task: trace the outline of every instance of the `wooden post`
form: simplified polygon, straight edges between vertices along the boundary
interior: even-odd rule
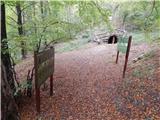
[[[117,52],[116,63],[117,64],[118,63],[119,51],[119,49]]]
[[[53,93],[53,79],[54,65],[54,58],[53,60],[54,54],[54,49],[47,49],[43,51],[38,53],[39,52],[34,52],[34,59],[35,75],[35,90],[36,107],[37,112],[40,113],[40,86],[46,81],[49,76],[50,78],[50,94],[52,97]],[[46,68],[49,66],[53,66],[53,68]],[[46,66],[43,65],[44,61],[45,62],[47,63],[45,64]],[[53,62],[51,62],[52,60]],[[46,74],[45,72],[46,70]]]
[[[35,92],[36,96],[35,94],[36,100],[36,109],[39,114],[40,112],[40,87],[38,85],[37,77],[38,79],[37,72],[37,52],[34,52],[34,60],[35,74],[35,90],[36,94]]]
[[[125,74],[127,66],[129,54],[131,45],[132,37],[133,36],[129,36],[129,38],[127,48],[125,59],[125,62],[123,70],[123,79],[125,76]]]
[[[38,113],[40,113],[40,88],[36,88],[36,108]]]
[[[53,94],[53,73],[50,77],[50,96],[54,95]],[[54,47],[50,47],[53,48],[54,53],[53,60],[53,69],[55,66],[55,48]]]
[[[50,78],[50,96],[54,95],[53,94],[53,75],[51,75]]]

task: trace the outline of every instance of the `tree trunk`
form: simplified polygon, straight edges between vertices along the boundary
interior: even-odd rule
[[[40,1],[41,14],[42,20],[44,19],[44,8],[43,1]]]
[[[6,68],[5,70],[6,66],[3,65],[3,63],[2,61],[1,68],[1,90],[2,88],[1,95],[2,99],[1,100],[1,111],[2,109],[1,114],[2,115],[1,118],[3,120],[17,120],[21,119],[19,117],[18,108],[14,98],[12,90],[8,82],[7,77]]]
[[[1,6],[1,44],[2,50],[1,55],[1,59],[5,67],[7,75],[7,79],[11,88],[13,91],[14,93],[15,89],[14,81],[13,77],[13,73],[10,68],[11,68],[11,64],[10,55],[8,49],[7,35],[6,31],[6,27],[5,12],[5,5],[2,1]]]
[[[26,20],[25,13],[23,10],[22,20],[22,24],[25,24]],[[23,28],[23,35],[26,35],[26,31],[24,25]]]
[[[24,35],[23,25],[22,20],[22,12],[21,7],[19,2],[16,2],[17,18],[18,30],[18,32],[20,37],[23,37]],[[27,54],[26,47],[26,43],[23,39],[21,42],[21,51],[22,59],[25,59]]]
[[[1,58],[2,62],[1,67],[1,104],[1,119],[4,120],[19,120],[19,117],[17,105],[15,101],[13,93],[14,93],[15,89],[13,74],[13,72],[11,70],[11,66],[10,55],[8,49],[7,35],[6,30],[5,10],[5,5],[2,1],[1,4],[1,39],[2,51]]]
[[[36,5],[34,0],[33,3],[33,17],[37,16],[36,15],[36,6],[34,5]],[[34,31],[36,35],[37,33],[36,22],[35,24],[34,22]]]
[[[46,17],[47,9],[45,9],[45,2],[44,1],[40,1],[41,16],[43,22],[45,18]],[[47,42],[46,38],[44,38],[44,39],[44,43],[46,46]]]
[[[47,1],[40,1],[40,5],[41,13],[42,20],[44,20],[44,18],[48,15],[49,7],[49,2]]]
[[[48,5],[48,12],[50,16],[51,14],[51,10],[49,1],[47,1]]]

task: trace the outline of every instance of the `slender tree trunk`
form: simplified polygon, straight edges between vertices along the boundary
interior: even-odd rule
[[[6,27],[5,12],[5,5],[2,1],[1,6],[1,49],[2,47],[1,51],[2,49],[1,55],[1,59],[5,67],[7,75],[7,79],[12,90],[15,90],[14,80],[13,77],[13,73],[10,68],[11,68],[11,64],[10,55],[8,49],[7,35],[6,31]]]
[[[47,1],[48,7],[48,12],[50,16],[51,14],[51,12],[50,3],[51,2]]]
[[[33,17],[37,16],[36,15],[36,8],[34,3],[33,8]],[[35,24],[34,22],[34,31],[36,35],[37,33],[36,22]],[[33,2],[35,2],[34,0]]]
[[[2,103],[1,108],[1,120],[17,120],[21,119],[19,117],[18,108],[14,98],[12,90],[7,79],[8,74],[6,72],[6,65],[5,67],[2,61],[1,68],[1,89],[2,87],[1,94],[1,98],[2,96],[1,103]]]
[[[22,24],[25,24],[26,20],[25,17],[26,19],[25,14],[25,12],[23,10],[22,20]],[[23,35],[26,35],[25,27],[23,25]]]
[[[69,5],[68,4],[66,8],[67,10],[67,20],[70,24],[71,20],[71,15],[72,17],[71,10],[71,6]],[[72,38],[71,29],[70,25],[68,29],[68,30],[70,38]]]
[[[11,66],[10,55],[8,49],[8,44],[6,39],[7,39],[5,16],[5,5],[2,1],[1,4],[1,44],[2,49],[1,60],[2,60],[1,67],[1,99],[1,120],[19,120],[18,108],[14,98],[13,92],[14,94],[15,88],[13,74],[11,70]]]
[[[40,1],[41,16],[43,22],[46,16],[47,10],[45,6],[45,2],[44,1]],[[46,38],[44,38],[44,39],[44,43],[46,46],[47,42]]]
[[[43,1],[40,1],[41,14],[42,20],[44,19],[44,6]]]
[[[18,31],[20,37],[23,37],[24,35],[23,25],[22,20],[22,12],[21,7],[19,2],[16,3],[17,17]],[[23,40],[21,42],[21,51],[22,59],[25,59],[27,54],[26,46],[26,42]]]
[[[48,15],[49,7],[48,9],[49,5],[48,7],[48,1],[44,1],[44,16],[46,17]]]
[[[125,29],[125,25],[126,19],[128,15],[129,14],[124,14],[122,24],[122,28]]]

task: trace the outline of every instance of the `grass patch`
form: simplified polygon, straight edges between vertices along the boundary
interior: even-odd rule
[[[68,42],[62,43],[61,42],[62,46],[56,48],[56,52],[60,53],[70,51],[76,50],[87,44],[89,40],[90,41],[91,40],[93,36],[92,35],[92,31],[87,31],[81,34],[77,35],[75,40]]]
[[[145,42],[145,37],[143,33],[137,32],[133,32],[135,33],[131,33],[133,38],[131,39],[133,39],[133,43],[136,44],[142,43]]]
[[[144,55],[142,61],[143,63],[144,61],[143,65],[140,65],[136,67],[137,68],[133,70],[132,75],[134,77],[141,79],[147,79],[152,77],[155,69],[157,67],[152,63],[153,64],[149,63],[149,60],[155,57],[155,50],[151,50],[151,51],[145,54]]]
[[[148,79],[152,77],[155,70],[155,66],[152,64],[144,66],[143,65],[143,69],[140,67],[133,70],[132,75],[134,77],[141,79]]]
[[[151,51],[145,54],[144,56],[144,60],[147,60],[153,58],[155,56],[155,52],[156,51],[152,50]]]
[[[134,70],[133,71],[132,75],[133,77],[142,78],[144,76],[142,72],[140,71],[142,70],[136,69]]]
[[[64,42],[62,47],[60,47],[56,48],[56,52],[60,53],[74,50],[78,49],[84,45],[88,43],[88,39],[82,39],[80,40],[76,40],[69,42],[65,43]]]
[[[129,33],[131,34],[133,38],[131,39],[133,39],[133,43],[135,44],[139,44],[145,42],[151,43],[157,41],[158,43],[159,39],[157,38],[160,38],[160,36],[159,32],[155,31],[156,32],[144,33],[139,31],[137,32],[133,32]]]

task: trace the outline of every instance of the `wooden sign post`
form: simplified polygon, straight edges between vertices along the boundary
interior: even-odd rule
[[[125,62],[123,70],[123,79],[125,76],[125,74],[127,66],[129,54],[131,45],[132,37],[133,36],[129,36],[129,38],[123,38],[123,37],[120,39],[118,41],[117,53],[116,60],[116,65],[118,63],[119,53],[120,52],[125,53]],[[124,42],[121,41],[122,39],[123,41]]]
[[[40,87],[48,78],[49,76],[50,78],[50,94],[52,97],[53,93],[53,80],[54,64],[54,60],[55,52],[54,47],[52,47],[50,48],[38,53],[36,52],[34,52],[34,59],[35,75],[35,84],[36,100],[36,109],[39,114],[40,111]]]
[[[130,36],[128,40],[127,50],[126,53],[125,58],[125,62],[123,70],[123,79],[125,76],[125,74],[127,66],[129,54],[130,50],[132,37]]]
[[[119,54],[119,50],[117,50],[117,54],[116,61],[116,65],[118,62]]]

